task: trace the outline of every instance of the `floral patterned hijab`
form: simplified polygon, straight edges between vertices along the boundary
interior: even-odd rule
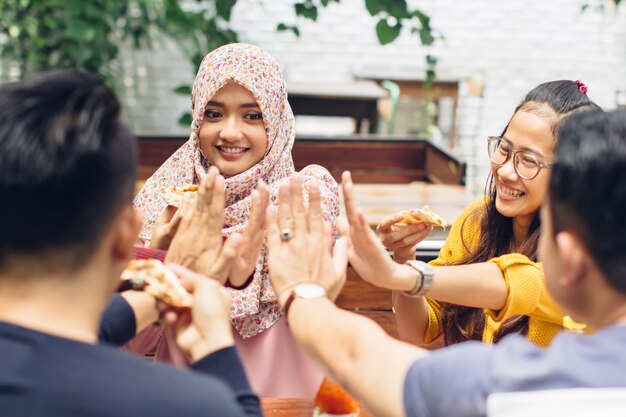
[[[140,234],[141,239],[150,240],[155,222],[167,205],[163,198],[165,191],[175,186],[182,186],[192,183],[197,184],[211,166],[200,150],[198,133],[202,124],[207,103],[222,87],[232,80],[250,91],[260,107],[268,140],[268,147],[262,160],[242,173],[226,178],[225,221],[223,232],[224,236],[243,231],[247,225],[251,206],[251,193],[262,178],[269,186],[272,203],[276,204],[279,184],[294,172],[294,167],[291,152],[295,137],[295,120],[287,98],[285,82],[276,61],[268,54],[256,46],[245,44],[231,44],[218,48],[205,56],[196,77],[192,92],[192,108],[193,112],[190,138],[147,181],[135,199],[134,207],[144,215],[145,222]],[[267,250],[263,245],[257,264],[253,279],[249,286],[242,290],[230,290],[233,297],[231,316],[234,325],[243,338],[251,337],[268,328],[278,320],[282,314],[271,285],[265,260]],[[317,165],[311,165],[300,171],[305,181],[305,190],[309,180],[316,179],[320,187],[323,213],[327,221],[331,222],[334,228],[339,209],[337,184],[327,170]]]

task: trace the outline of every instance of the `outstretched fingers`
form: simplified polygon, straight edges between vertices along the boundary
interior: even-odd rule
[[[344,171],[342,175],[342,187],[344,203],[347,218],[351,227],[353,228],[357,228],[361,227],[358,214],[359,212],[358,203],[354,194],[353,184],[350,171]]]
[[[207,175],[202,181],[199,190],[199,194],[198,201],[194,215],[197,216],[197,221],[203,225],[201,226],[206,228],[206,232],[212,235],[216,235],[221,234],[224,220],[224,209],[225,191],[224,178],[220,175],[215,167],[211,167]]]
[[[213,202],[214,190],[215,181],[219,173],[218,169],[213,166],[209,168],[207,173],[201,180],[198,189],[198,197],[196,205],[196,211],[201,212],[208,212],[210,209]]]
[[[242,237],[239,233],[234,233],[225,241],[219,254],[213,265],[210,272],[210,278],[215,279],[221,283],[224,284],[228,278],[230,271],[239,251],[239,247],[241,243]]]
[[[278,221],[278,213],[279,209],[275,205],[270,204],[267,208],[266,213],[266,218],[265,225],[267,233],[267,243],[270,254],[275,250],[279,248],[281,243],[280,231],[280,227]]]
[[[321,196],[318,182],[314,180],[309,183],[308,188],[308,193],[309,201],[306,218],[308,225],[308,230],[312,233],[317,233],[324,229],[324,220],[321,208]]]
[[[291,213],[293,217],[293,224],[294,234],[302,233],[307,231],[306,208],[305,210],[303,195],[303,180],[301,175],[295,172],[290,178],[290,189],[291,209]]]
[[[294,227],[291,204],[292,204],[291,195],[290,184],[288,180],[280,184],[278,193],[279,199],[278,205],[277,220],[278,225],[281,231],[289,230],[292,234]]]
[[[244,233],[244,241],[253,240],[263,240],[263,235],[262,231],[266,215],[266,210],[269,200],[269,190],[266,184],[262,181],[260,181],[256,190],[252,191],[252,201],[250,217],[249,216],[248,224]]]

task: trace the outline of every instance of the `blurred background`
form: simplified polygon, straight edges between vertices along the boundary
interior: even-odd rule
[[[462,169],[452,181],[463,185],[472,196],[481,194],[487,174],[486,135],[499,134],[524,93],[541,82],[557,79],[582,79],[589,87],[588,96],[607,109],[626,105],[626,11],[619,0],[470,0],[303,0],[123,1],[1,0],[0,15],[0,81],[14,80],[51,67],[75,66],[102,73],[119,94],[124,105],[126,119],[140,138],[183,140],[188,136],[189,87],[193,82],[196,66],[203,55],[218,46],[235,40],[260,45],[280,62],[286,77],[292,105],[297,116],[298,138],[374,137],[384,140],[424,140]],[[340,156],[345,160],[361,157],[348,151]],[[439,182],[436,176],[426,176],[430,182]]]

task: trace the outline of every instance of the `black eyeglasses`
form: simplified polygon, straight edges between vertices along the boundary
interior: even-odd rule
[[[541,161],[531,154],[524,151],[514,151],[503,141],[501,137],[491,136],[488,139],[488,152],[491,162],[497,165],[503,165],[512,157],[515,171],[522,179],[530,180],[536,177],[543,168],[549,169],[553,167],[553,164],[548,164]]]

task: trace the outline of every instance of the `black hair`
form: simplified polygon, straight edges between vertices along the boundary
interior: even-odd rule
[[[577,235],[589,251],[608,282],[617,290],[626,294],[626,213],[626,111],[598,112],[576,116],[567,120],[559,130],[560,141],[556,153],[556,160],[550,182],[550,192],[549,197],[554,234],[567,229]]]
[[[68,270],[79,268],[87,261],[123,205],[131,202],[136,170],[135,141],[128,128],[120,119],[120,105],[114,93],[96,75],[68,70],[47,73],[25,81],[7,84],[0,88],[0,197],[0,268],[12,256],[29,258],[45,265],[50,258],[50,263]],[[52,260],[62,252],[63,266]]]
[[[585,93],[580,91],[579,84],[569,80],[558,80],[540,84],[529,92],[515,109],[513,115],[519,111],[529,111],[552,121],[552,131],[556,142],[558,129],[563,119],[581,112],[600,109]],[[469,255],[458,264],[467,264],[483,262],[512,252],[514,246],[513,219],[500,214],[496,207],[496,197],[497,191],[493,177],[490,172],[485,191],[488,202],[476,215],[480,217],[480,242],[474,250],[468,249]],[[469,340],[482,340],[485,324],[485,313],[483,309],[444,303],[442,313],[444,338],[447,345]],[[539,209],[531,222],[526,239],[517,251],[533,261],[537,261],[537,251],[540,227]],[[503,336],[513,333],[526,334],[528,329],[528,316],[514,316],[502,323],[494,337],[494,342],[499,341]],[[501,135],[504,136],[510,123],[510,119]]]

